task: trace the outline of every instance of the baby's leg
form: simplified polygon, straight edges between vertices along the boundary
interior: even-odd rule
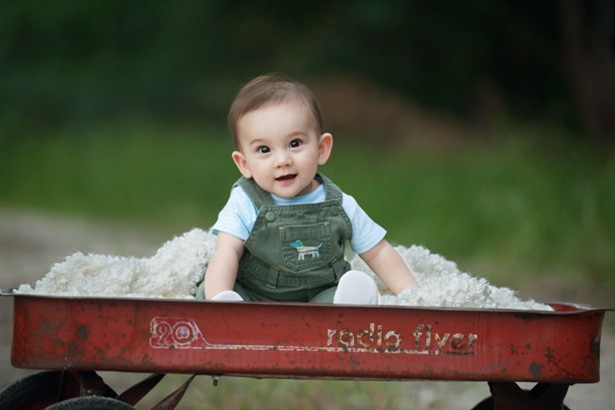
[[[311,303],[320,303],[329,304],[333,303],[334,296],[336,291],[337,291],[337,286],[333,286],[324,290],[317,294],[308,301]]]
[[[237,283],[233,291],[225,291],[221,292],[214,296],[211,300],[214,301],[229,301],[227,302],[249,300],[244,296],[243,288],[238,289]],[[195,297],[198,300],[205,300],[205,294],[204,281],[198,286]]]
[[[352,270],[345,273],[341,278],[334,296],[333,303],[339,304],[373,305],[378,303],[379,292],[376,283],[370,276],[363,272],[354,270]]]

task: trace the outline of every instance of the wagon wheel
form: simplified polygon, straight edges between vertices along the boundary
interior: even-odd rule
[[[46,410],[135,410],[135,408],[121,401],[112,398],[92,396],[88,396],[84,397],[76,397],[53,405],[46,408]]]
[[[57,402],[61,395],[65,397],[73,397],[79,394],[78,387],[75,385],[74,380],[68,379],[63,380],[63,374],[59,371],[44,371],[26,376],[9,385],[0,392],[0,410],[35,410],[44,409],[48,406]]]
[[[515,382],[489,382],[489,387],[493,396],[485,399],[472,408],[472,410],[500,410],[517,409],[521,408],[529,410],[559,409],[564,410],[571,410],[563,402],[565,396],[569,385],[561,384],[539,383],[530,390],[522,390]]]

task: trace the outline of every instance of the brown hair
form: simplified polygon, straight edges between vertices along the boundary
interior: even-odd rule
[[[292,100],[297,100],[305,102],[313,114],[319,135],[323,132],[323,121],[318,102],[313,94],[304,84],[279,74],[267,74],[255,78],[241,88],[231,106],[228,116],[227,122],[229,131],[233,138],[236,147],[239,148],[237,126],[240,119],[246,114],[262,107],[266,105],[284,102]]]

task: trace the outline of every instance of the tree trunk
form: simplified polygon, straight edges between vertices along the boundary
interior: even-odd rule
[[[615,16],[615,3],[611,0],[564,0],[560,2],[564,53],[564,65],[568,80],[569,88],[579,111],[580,118],[587,133],[604,148],[615,149],[615,143]]]

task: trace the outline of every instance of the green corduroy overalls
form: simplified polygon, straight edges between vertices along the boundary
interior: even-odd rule
[[[325,185],[326,198],[324,202],[312,204],[276,206],[270,194],[262,189],[252,179],[240,178],[236,183],[248,194],[259,211],[252,232],[245,242],[245,250],[240,260],[235,289],[245,300],[314,302],[331,303],[338,282],[341,276],[350,269],[350,265],[344,258],[345,245],[352,235],[351,222],[342,207],[342,192],[334,183],[324,176],[318,174],[315,178]]]

